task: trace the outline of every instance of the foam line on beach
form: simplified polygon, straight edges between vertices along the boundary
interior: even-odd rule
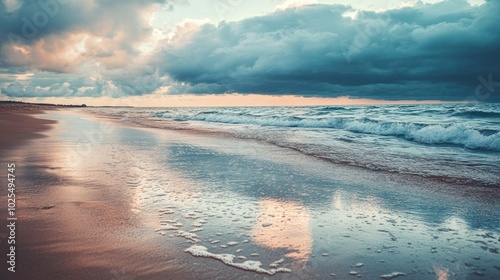
[[[277,268],[265,269],[261,267],[262,263],[259,261],[253,261],[249,260],[239,263],[233,262],[237,257],[231,254],[216,254],[209,252],[207,248],[203,246],[199,245],[194,245],[184,250],[187,252],[196,257],[201,257],[212,258],[220,261],[229,266],[235,267],[241,269],[249,271],[271,275],[273,275],[279,272],[291,272],[291,270],[287,268]]]

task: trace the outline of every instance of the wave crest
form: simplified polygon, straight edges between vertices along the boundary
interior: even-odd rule
[[[422,124],[418,123],[396,122],[379,121],[367,118],[360,119],[354,118],[333,117],[317,118],[303,118],[292,116],[258,116],[247,114],[222,112],[205,112],[195,115],[183,115],[164,113],[155,114],[156,117],[184,121],[198,121],[229,124],[239,124],[263,126],[291,127],[308,128],[320,128],[339,129],[352,132],[388,136],[401,137],[411,141],[428,144],[450,144],[462,146],[471,149],[479,149],[493,151],[500,151],[500,132],[494,131],[488,135],[486,135],[477,130],[473,129],[461,124],[443,125]]]

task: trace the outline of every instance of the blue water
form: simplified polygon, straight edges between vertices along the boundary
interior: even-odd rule
[[[207,131],[243,138],[262,140],[282,147],[291,148],[308,155],[326,159],[336,164],[350,165],[381,172],[401,173],[424,177],[456,184],[495,187],[500,187],[500,104],[447,104],[445,105],[394,105],[372,106],[327,106],[305,107],[237,107],[183,108],[124,108],[118,109],[102,108],[95,111],[120,117],[126,120],[148,126]]]

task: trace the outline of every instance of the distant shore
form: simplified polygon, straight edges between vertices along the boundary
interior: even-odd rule
[[[0,103],[0,108],[3,110],[27,110],[29,111],[39,109],[45,109],[64,108],[87,107],[87,105],[85,104],[77,104],[79,105],[71,104],[62,104],[40,103],[31,103],[19,101],[6,100],[1,100]]]

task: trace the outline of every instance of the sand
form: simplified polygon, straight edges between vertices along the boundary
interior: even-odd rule
[[[117,279],[134,279],[128,273],[132,269],[144,279],[155,279],[154,275],[174,267],[174,264],[164,264],[151,268],[152,260],[163,260],[164,252],[156,251],[154,245],[149,242],[148,237],[140,238],[140,227],[134,224],[136,220],[129,207],[130,199],[121,195],[119,190],[105,192],[95,189],[106,184],[98,185],[94,182],[79,181],[68,177],[61,170],[63,163],[59,161],[65,150],[59,150],[59,143],[55,143],[50,135],[56,134],[57,120],[40,119],[53,109],[42,111],[40,106],[1,106],[0,113],[0,160],[2,168],[12,162],[16,164],[16,217],[18,218],[16,230],[16,261],[15,274],[7,270],[6,261],[9,248],[7,241],[8,234],[5,229],[6,217],[6,168],[0,170],[1,185],[0,194],[1,207],[0,219],[2,226],[0,233],[0,258],[1,262],[0,279]]]
[[[0,135],[0,149],[5,150],[12,149],[14,146],[22,144],[22,142],[30,139],[34,139],[44,137],[41,133],[50,129],[51,125],[56,123],[56,121],[40,119],[33,116],[33,114],[40,114],[44,112],[37,107],[30,107],[22,106],[24,107],[2,105],[0,108],[0,125],[2,133]]]
[[[261,143],[165,130],[131,127],[67,109],[34,116],[54,121],[36,120],[30,115],[2,111],[1,115],[30,130],[20,129],[9,144],[2,142],[1,166],[15,161],[18,205],[17,252],[17,271],[15,275],[0,269],[0,279],[267,279],[394,279],[496,279],[500,274],[498,251],[500,247],[499,208],[495,203],[439,191],[453,186],[428,187],[425,183],[337,166],[284,149]],[[1,258],[7,250],[5,239],[0,239]],[[0,203],[7,202],[4,187],[0,191]],[[6,170],[0,169],[1,186],[4,186]],[[6,222],[6,212],[0,212],[0,222]],[[0,224],[0,234],[6,234],[5,226]],[[33,134],[42,134],[47,137],[29,138]],[[1,121],[2,131],[10,124]]]

